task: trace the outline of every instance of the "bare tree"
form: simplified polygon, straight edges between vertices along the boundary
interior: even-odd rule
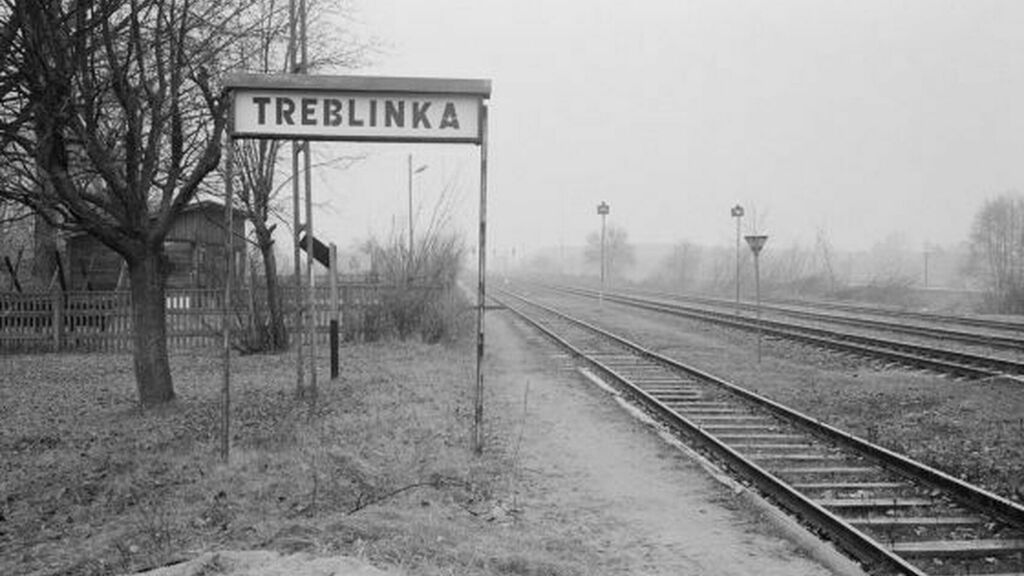
[[[836,274],[834,266],[834,249],[826,231],[820,227],[816,234],[816,250],[819,256],[821,265],[828,281],[828,292],[833,294],[836,290]]]
[[[26,224],[34,215],[22,206],[0,198],[0,279],[6,278],[6,282],[0,282],[0,286],[7,285],[9,290],[21,292],[23,288],[21,281],[21,265],[27,248],[31,247],[31,227]]]
[[[606,229],[604,251],[606,270],[609,279],[621,277],[627,269],[631,268],[635,262],[634,247],[629,243],[628,232],[623,228],[611,223]],[[599,265],[601,257],[601,232],[594,232],[587,235],[584,257],[587,262]]]
[[[761,258],[761,275],[762,289],[784,288],[791,289],[798,289],[802,283],[806,282],[809,277],[810,254],[795,244],[786,248],[772,247],[772,258]]]
[[[894,232],[887,235],[881,240],[875,242],[870,249],[871,284],[876,286],[895,287],[907,287],[913,284],[913,277],[908,272],[910,251],[908,247],[906,237],[901,233]]]
[[[252,226],[252,237],[247,239],[259,252],[262,264],[264,285],[266,292],[269,321],[266,343],[260,350],[282,350],[287,347],[287,339],[275,248],[276,242],[274,235],[279,223],[290,229],[286,197],[281,197],[296,176],[292,174],[277,183],[277,167],[280,151],[280,141],[255,140],[235,142],[238,163],[236,191],[236,198],[239,203],[239,209]],[[364,156],[337,156],[310,165],[312,169],[328,166],[344,169],[365,158]]]
[[[445,183],[439,196],[430,209],[426,225],[417,236],[413,257],[414,261],[410,263],[407,238],[393,227],[384,241],[371,238],[362,244],[362,250],[370,256],[374,273],[383,281],[394,288],[385,292],[382,305],[393,330],[403,339],[417,332],[428,342],[434,342],[454,335],[465,307],[457,298],[456,283],[464,262],[465,248],[463,236],[455,230],[454,220],[459,202],[457,179],[453,178]]]
[[[653,283],[674,290],[682,292],[692,290],[696,283],[701,259],[701,247],[690,242],[683,240],[672,246],[671,252],[663,258],[649,279]]]
[[[735,289],[736,275],[736,252],[730,248],[713,247],[708,250],[707,263],[703,289],[712,292],[729,294]],[[749,250],[741,247],[739,254],[741,271],[745,276],[752,265],[747,264],[753,261]],[[744,289],[752,285],[752,283],[742,279],[741,283]]]
[[[281,350],[288,346],[277,268],[274,233],[279,220],[287,225],[288,221],[283,215],[287,210],[278,197],[289,180],[276,184],[282,142],[275,140],[243,140],[235,143],[236,149],[238,184],[236,188],[240,209],[252,226],[252,243],[261,255],[269,318],[266,349]],[[248,10],[255,15],[255,24],[247,35],[231,47],[241,68],[265,73],[290,72],[290,63],[296,47],[289,37],[289,3],[285,0],[257,0]],[[321,69],[352,68],[363,64],[371,45],[358,40],[335,23],[344,21],[351,8],[347,2],[328,4],[311,0],[307,2],[309,64],[306,71]],[[349,165],[355,157],[331,158],[318,164]]]
[[[174,399],[166,345],[165,284],[168,265],[163,242],[172,224],[196,194],[203,180],[219,163],[226,103],[208,71],[222,68],[225,50],[239,26],[243,5],[229,0],[4,0],[7,13],[0,36],[0,146],[3,182],[0,195],[26,205],[56,227],[87,232],[125,258],[131,282],[134,363],[139,400],[144,407],[162,404]]]
[[[1015,313],[1024,312],[1024,197],[1013,193],[1007,193],[986,201],[975,217],[970,240],[974,273],[979,276],[987,287],[992,304],[997,311]]]

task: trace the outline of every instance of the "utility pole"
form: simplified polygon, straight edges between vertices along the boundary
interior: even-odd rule
[[[602,201],[597,207],[597,212],[601,217],[602,222],[601,235],[600,260],[600,274],[601,288],[599,294],[599,304],[603,304],[603,298],[605,290],[606,267],[605,258],[606,218],[610,211],[610,207],[606,202]]]
[[[293,249],[293,277],[295,289],[293,297],[296,302],[302,302],[303,294],[303,284],[300,244],[299,240],[302,228],[301,209],[301,186],[300,157],[302,146],[300,141],[293,140],[291,144],[292,158],[292,185]],[[296,372],[297,396],[304,397],[306,393],[304,362],[304,311],[302,305],[297,305],[294,312],[295,327],[290,337],[295,344],[296,354]],[[292,75],[301,73],[298,23],[299,15],[298,0],[289,0],[289,43],[288,47],[289,71]]]
[[[423,165],[419,167],[414,171],[412,167],[413,165],[413,157],[411,153],[407,156],[408,192],[408,255],[406,275],[409,283],[412,284],[413,266],[414,233],[413,222],[413,175],[422,172],[427,169],[428,165]]]
[[[317,398],[315,297],[315,274],[312,244],[314,236],[312,206],[310,140],[292,140],[293,244],[294,271],[296,291],[294,296],[297,302],[305,302],[295,308],[295,326],[297,393],[310,401],[310,414],[315,410]],[[302,75],[308,74],[307,0],[289,0],[289,39],[287,54],[291,74]],[[301,259],[299,239],[303,229],[309,241],[306,260],[308,280],[307,285],[308,289],[304,297]],[[306,333],[305,338],[308,342],[309,381],[307,386],[304,376],[304,328]],[[304,190],[306,221],[301,223],[302,195]],[[299,159],[300,154],[303,158],[301,166]]]
[[[302,140],[303,166],[303,181],[305,196],[305,208],[306,216],[305,229],[308,239],[306,256],[308,280],[306,299],[306,312],[308,321],[306,325],[309,348],[309,384],[307,390],[311,415],[315,411],[318,399],[317,369],[316,316],[315,261],[313,255],[314,228],[312,194],[310,144],[310,140]],[[307,0],[298,0],[299,19],[298,23],[299,29],[300,74],[308,75],[308,52],[307,29],[308,25],[307,10]]]
[[[744,209],[738,204],[731,209],[731,216],[736,219],[736,236],[735,240],[736,244],[735,249],[736,258],[735,265],[735,313],[739,316],[740,306],[740,252],[741,221],[744,214]]]

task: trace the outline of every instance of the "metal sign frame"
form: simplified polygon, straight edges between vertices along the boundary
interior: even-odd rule
[[[480,185],[478,261],[476,379],[474,390],[474,420],[473,449],[479,455],[483,449],[483,387],[484,319],[486,287],[486,233],[488,118],[487,102],[491,94],[491,81],[486,79],[468,79],[325,75],[232,73],[224,76],[223,85],[230,99],[227,135],[226,171],[226,212],[230,215],[232,202],[233,145],[234,139],[278,139],[304,142],[307,172],[309,167],[308,140],[409,143],[475,144],[480,148]],[[236,131],[236,98],[239,93],[253,93],[282,94],[351,95],[355,98],[370,95],[383,98],[421,97],[428,98],[448,97],[462,101],[469,99],[476,100],[476,128],[475,135],[452,137],[430,135],[420,137],[403,134],[378,135],[301,133],[286,134],[270,131]],[[230,378],[226,351],[224,379],[224,419],[228,419]],[[308,237],[313,237],[311,195],[307,178],[306,196],[307,208],[307,223],[303,228]],[[223,329],[225,350],[229,343],[230,331],[226,309]],[[230,273],[225,288],[225,307],[230,301]],[[309,307],[313,298],[312,266],[310,261]],[[293,168],[297,174],[297,156],[293,155]],[[310,346],[314,345],[312,325],[310,331]],[[310,375],[315,388],[315,368]],[[222,448],[225,459],[228,449],[226,445]],[[299,231],[296,230],[294,242],[298,242]],[[301,360],[298,369],[301,377]]]
[[[232,136],[236,138],[289,139],[328,141],[437,143],[465,143],[481,145],[483,139],[484,129],[479,108],[490,95],[490,80],[395,77],[236,74],[225,76],[224,87],[232,92],[232,116],[235,120]],[[478,105],[474,119],[476,130],[449,137],[435,131],[421,136],[402,134],[395,131],[378,135],[365,132],[386,131],[388,127],[366,126],[367,118],[360,119],[360,126],[353,127],[340,121],[347,113],[352,118],[351,111],[337,110],[339,122],[336,128],[349,134],[328,134],[330,127],[321,126],[312,119],[327,113],[324,107],[311,107],[309,128],[304,132],[302,125],[289,123],[290,130],[243,128],[237,126],[240,113],[237,98],[241,94],[259,94],[266,98],[277,98],[288,94],[328,99],[342,105],[358,98],[372,98],[381,100],[380,121],[384,122],[385,112],[382,104],[389,99],[405,99],[419,97],[425,99],[448,99],[464,104],[475,100]],[[301,110],[289,109],[289,114],[301,115]],[[270,116],[270,111],[260,108]]]

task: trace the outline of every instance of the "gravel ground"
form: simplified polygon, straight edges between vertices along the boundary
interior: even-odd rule
[[[659,352],[753,390],[793,408],[1021,503],[1024,497],[1024,384],[1009,380],[977,382],[959,380],[850,355],[846,355],[787,341],[764,338],[761,363],[757,362],[755,334],[605,303],[604,307],[576,301],[570,308],[602,325],[638,341]]]

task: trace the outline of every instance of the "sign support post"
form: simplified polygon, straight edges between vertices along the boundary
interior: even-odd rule
[[[474,436],[473,449],[476,454],[482,454],[484,441],[483,434],[483,387],[484,335],[484,324],[486,285],[486,223],[487,193],[488,111],[487,105],[480,104],[480,193],[478,255],[477,337],[476,350],[476,379],[474,397]]]

